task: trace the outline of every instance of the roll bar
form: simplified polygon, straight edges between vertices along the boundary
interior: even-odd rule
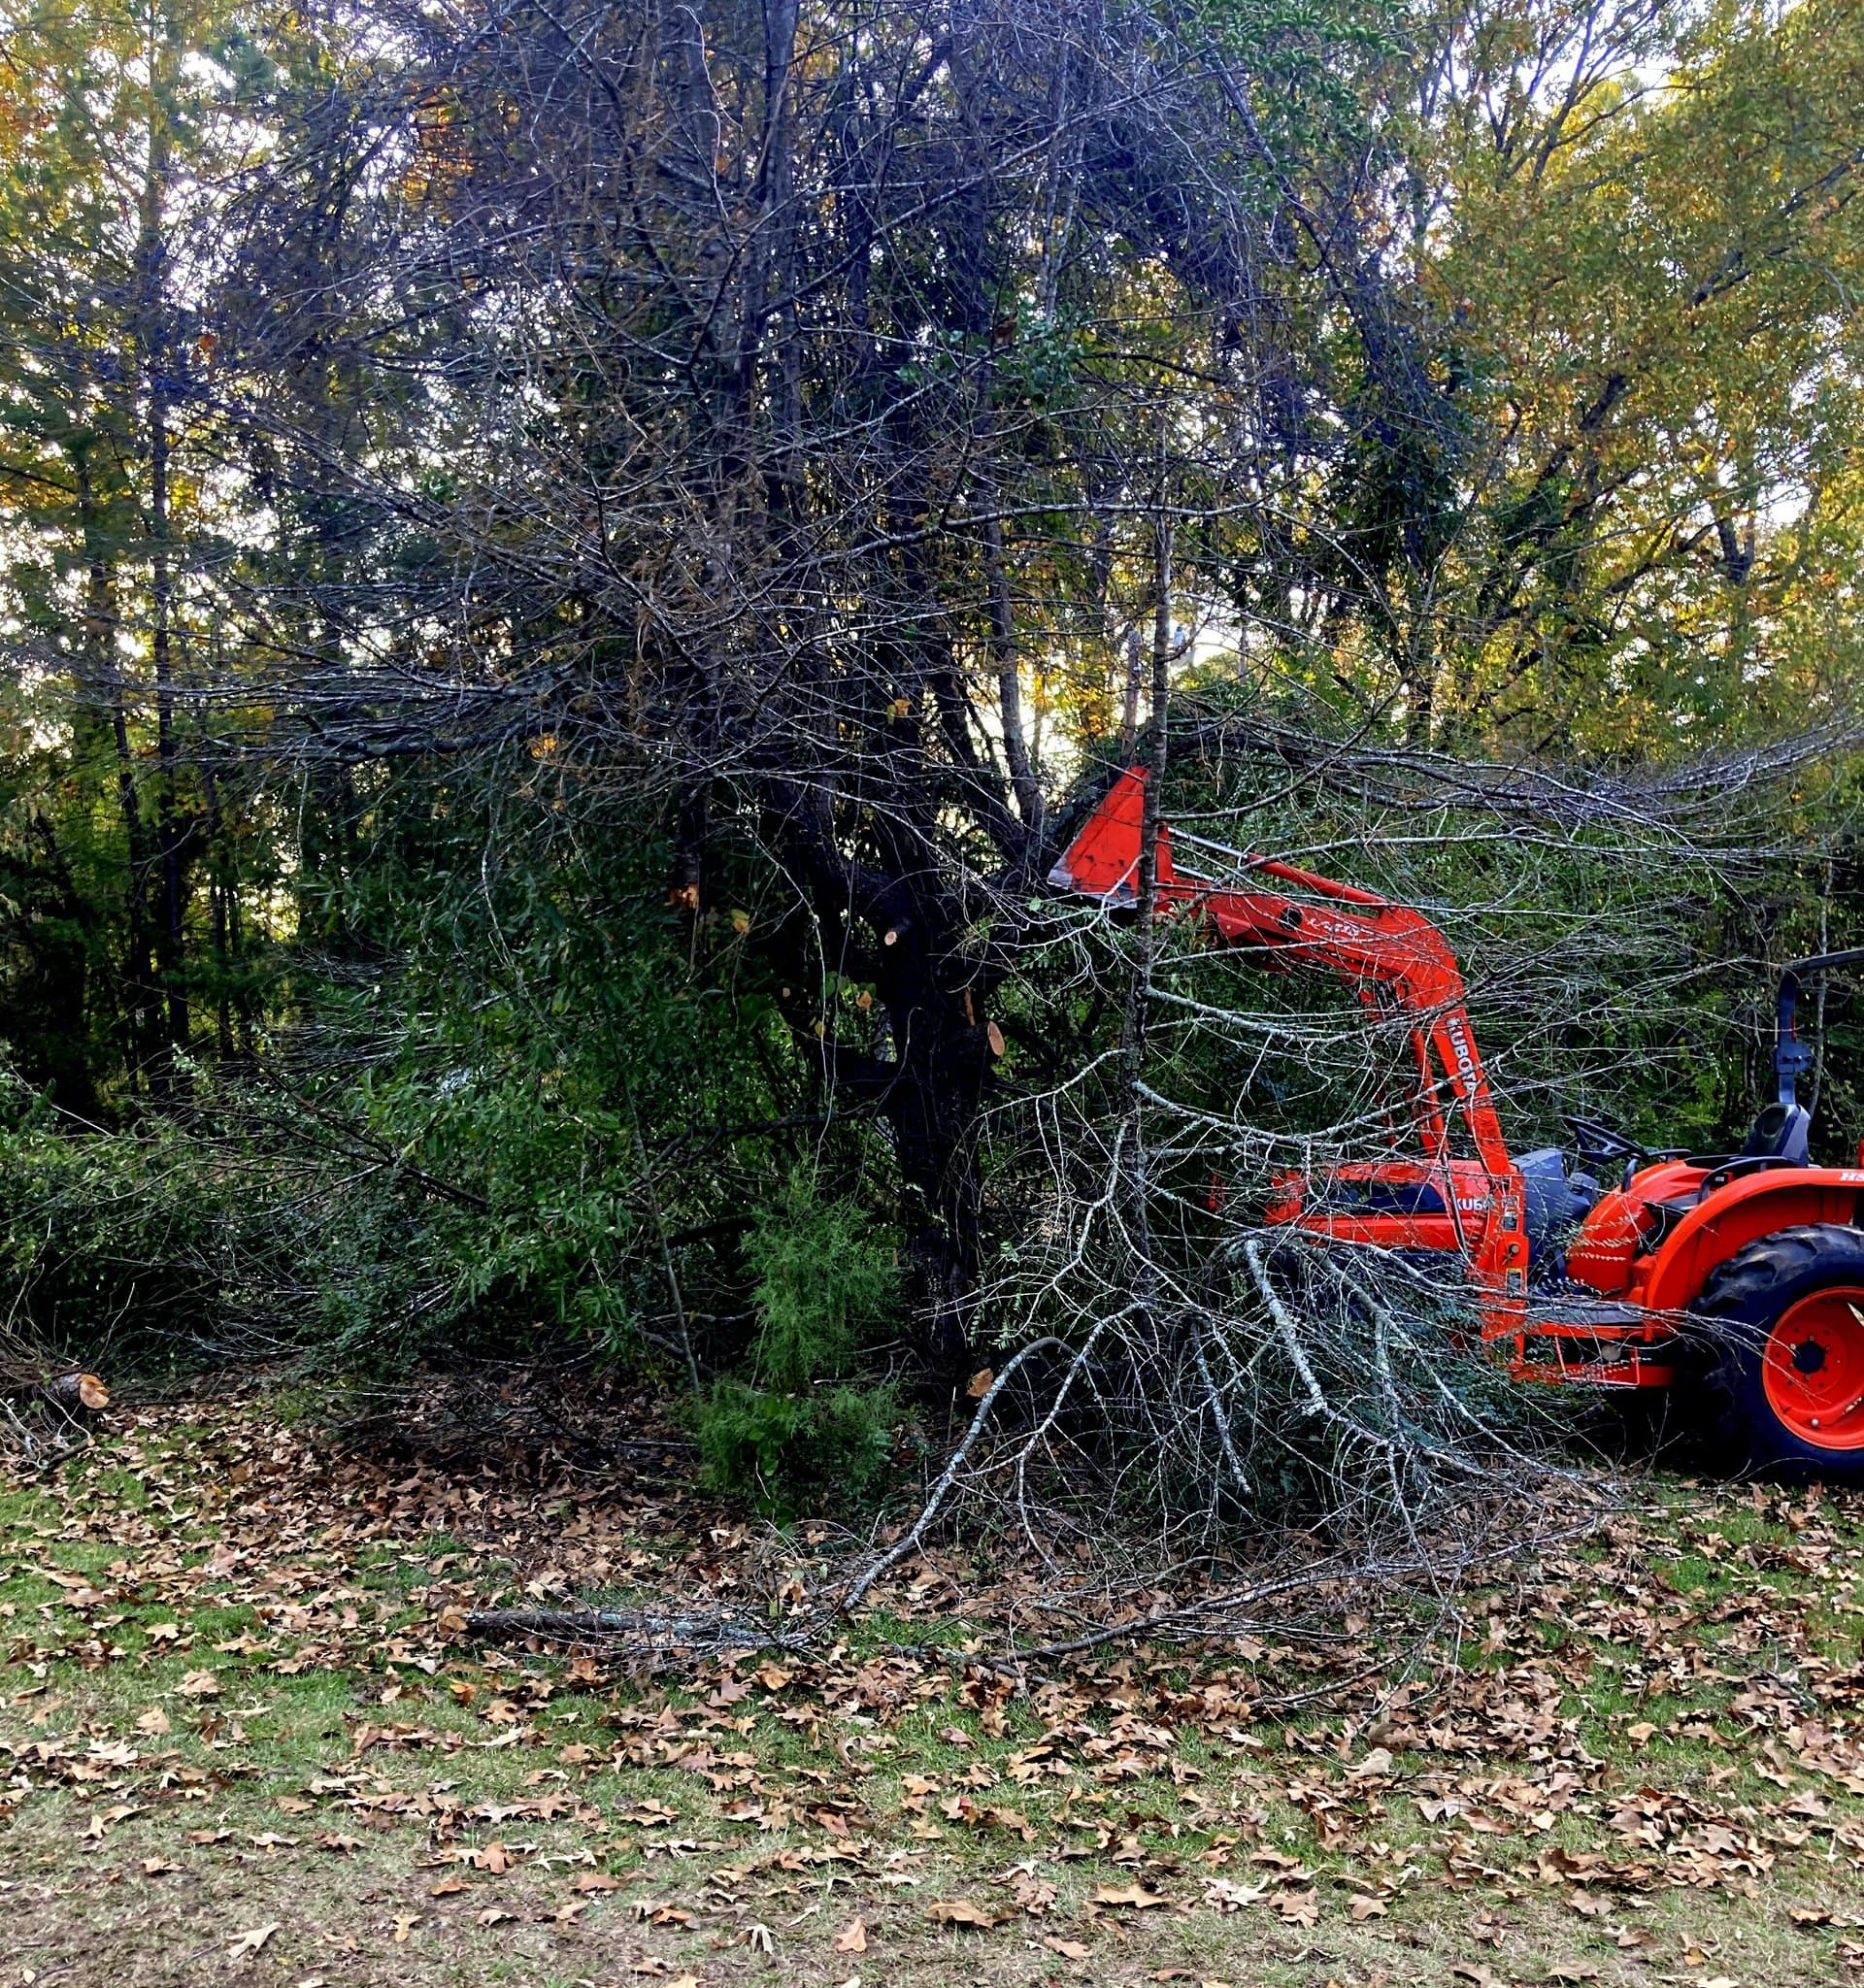
[[[1776,1036],[1774,1058],[1780,1104],[1791,1108],[1797,1105],[1796,1090],[1799,1077],[1813,1063],[1814,1051],[1797,1037],[1796,1011],[1803,979],[1829,969],[1864,964],[1864,947],[1804,957],[1782,967],[1777,1004]]]

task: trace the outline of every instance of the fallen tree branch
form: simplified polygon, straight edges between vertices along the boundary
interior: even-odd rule
[[[93,1447],[96,1440],[90,1432],[86,1432],[76,1441],[31,1462],[28,1468],[35,1474],[43,1474],[79,1454]]]
[[[625,1640],[666,1646],[795,1650],[803,1639],[775,1633],[739,1618],[709,1616],[660,1616],[630,1610],[497,1608],[443,1613],[441,1626],[485,1640],[516,1640],[528,1637],[566,1642]]]
[[[1035,1353],[1062,1342],[1046,1337],[1024,1346],[1004,1366],[981,1400],[968,1429],[953,1452],[909,1531],[859,1575],[839,1605],[839,1612],[847,1613],[858,1607],[875,1583],[894,1566],[917,1548],[985,1426],[997,1399],[1012,1376]]]
[[[53,1376],[46,1381],[40,1391],[44,1399],[70,1415],[79,1416],[99,1412],[110,1405],[109,1387],[93,1373],[74,1371]]]

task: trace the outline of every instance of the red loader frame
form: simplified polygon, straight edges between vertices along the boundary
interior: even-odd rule
[[[1668,1350],[1707,1276],[1747,1244],[1793,1224],[1853,1224],[1858,1214],[1864,1169],[1818,1169],[1787,1157],[1752,1153],[1697,1160],[1619,1143],[1629,1159],[1622,1183],[1597,1200],[1568,1246],[1561,1276],[1531,1285],[1526,1181],[1504,1138],[1465,1006],[1465,986],[1449,944],[1422,912],[1293,866],[1159,825],[1156,857],[1157,911],[1200,923],[1219,944],[1251,949],[1268,969],[1318,966],[1341,976],[1371,1013],[1405,1025],[1416,1082],[1409,1100],[1417,1156],[1340,1166],[1317,1177],[1288,1176],[1265,1217],[1321,1241],[1457,1257],[1476,1299],[1481,1334],[1518,1378],[1628,1387],[1667,1386],[1678,1376]],[[1136,767],[1122,774],[1051,872],[1050,884],[1118,908],[1136,902],[1147,773]],[[1782,991],[1781,1097],[1792,1125],[1791,1073],[1805,1064]],[[1180,860],[1182,848],[1219,857],[1237,882],[1203,875]]]

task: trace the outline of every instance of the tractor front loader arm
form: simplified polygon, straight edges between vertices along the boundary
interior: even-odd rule
[[[1371,1013],[1406,1020],[1415,1080],[1411,1101],[1413,1121],[1482,1306],[1484,1338],[1520,1334],[1525,1313],[1526,1262],[1523,1179],[1506,1145],[1465,1006],[1464,984],[1452,949],[1433,922],[1415,910],[1284,862],[1229,848],[1159,823],[1155,855],[1156,902],[1162,913],[1194,919],[1226,945],[1257,952],[1268,967],[1321,967],[1344,978]],[[1050,884],[1116,907],[1134,905],[1143,833],[1146,768],[1123,772],[1049,874]],[[1443,1247],[1421,1225],[1442,1217],[1315,1215],[1302,1217],[1302,1227],[1330,1238]],[[1229,878],[1207,876],[1180,859],[1184,847],[1226,863]],[[1475,1163],[1456,1157],[1451,1131],[1459,1120]]]

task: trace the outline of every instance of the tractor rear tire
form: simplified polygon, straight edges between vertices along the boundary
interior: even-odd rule
[[[1839,1225],[1809,1225],[1780,1230],[1747,1245],[1712,1272],[1690,1312],[1715,1328],[1696,1377],[1693,1419],[1706,1444],[1710,1467],[1733,1474],[1761,1474],[1792,1481],[1864,1482],[1864,1230]]]

